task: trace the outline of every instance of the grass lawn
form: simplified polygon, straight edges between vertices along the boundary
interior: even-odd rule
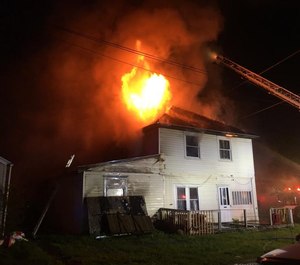
[[[33,265],[60,265],[64,264],[71,265],[95,265],[104,264],[111,265],[120,264],[124,265],[129,264],[147,264],[156,265],[160,264],[169,265],[216,264],[224,264],[228,265],[232,264],[242,264],[254,262],[258,256],[272,249],[290,244],[295,242],[294,238],[300,231],[300,226],[298,225],[293,228],[281,228],[261,230],[241,230],[233,232],[226,232],[205,236],[188,236],[173,234],[165,234],[161,232],[156,232],[150,235],[118,237],[113,237],[97,240],[93,237],[89,236],[81,236],[43,235],[34,240],[24,241],[19,241],[10,248],[0,247],[0,265],[7,265],[24,264]]]

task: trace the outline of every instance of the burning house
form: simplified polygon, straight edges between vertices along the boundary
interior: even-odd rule
[[[124,159],[83,166],[79,168],[83,179],[82,200],[92,197],[107,196],[143,196],[145,200],[148,214],[153,217],[160,208],[168,208],[192,211],[205,210],[214,210],[221,213],[222,222],[231,222],[235,219],[241,220],[245,212],[248,220],[258,221],[258,214],[252,141],[257,136],[246,133],[238,129],[183,109],[173,107],[155,122],[143,128],[143,150],[140,156]]]

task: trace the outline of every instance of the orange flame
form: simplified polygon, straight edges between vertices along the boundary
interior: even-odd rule
[[[148,65],[144,60],[144,56],[139,56],[138,59],[140,67],[133,67],[130,72],[124,74],[121,79],[122,81],[122,93],[123,99],[128,109],[132,111],[145,123],[151,122],[155,120],[159,114],[166,110],[169,102],[171,98],[171,94],[169,88],[169,82],[163,75],[155,73],[151,73],[143,69],[149,69]]]

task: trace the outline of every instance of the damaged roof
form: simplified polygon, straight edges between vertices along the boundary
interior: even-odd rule
[[[219,135],[232,136],[246,138],[257,138],[258,136],[254,134],[246,132],[240,129],[230,125],[223,123],[219,121],[208,118],[199,114],[176,107],[172,106],[169,111],[161,116],[156,122],[145,127],[143,130],[146,131],[152,128],[160,127],[174,129],[190,131],[198,131],[210,134]]]
[[[141,156],[128,158],[126,159],[115,160],[93,164],[78,166],[79,172],[80,172],[88,170],[95,170],[95,168],[99,168],[101,171],[106,172],[120,172],[143,173],[153,173],[153,165],[157,164],[159,162],[163,162],[165,157],[161,154],[155,154],[153,155]],[[140,167],[137,167],[138,164],[131,164],[131,163],[136,161],[140,161]],[[147,163],[151,163],[148,166]]]

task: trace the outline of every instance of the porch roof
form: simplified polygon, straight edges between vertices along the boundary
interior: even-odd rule
[[[83,165],[78,167],[79,171],[85,171],[94,169],[94,168],[111,166],[115,166],[119,164],[129,163],[132,162],[142,160],[152,159],[156,159],[158,161],[163,161],[164,159],[162,154],[155,154],[153,155],[141,156],[123,159],[107,161],[94,164]]]

